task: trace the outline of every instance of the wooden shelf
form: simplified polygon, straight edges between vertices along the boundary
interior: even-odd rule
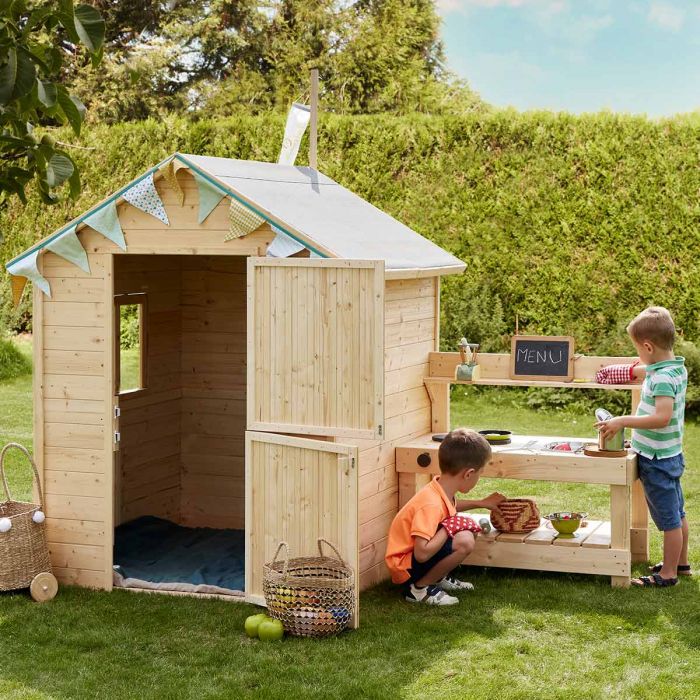
[[[458,384],[480,386],[501,386],[524,387],[567,388],[592,389],[613,390],[641,390],[641,383],[637,384],[620,384],[614,385],[602,384],[588,381],[584,382],[574,381],[569,382],[553,381],[518,380],[497,378],[484,378],[474,381],[459,381],[454,379],[454,377],[429,377],[424,380],[426,384],[428,383],[445,384]]]
[[[527,446],[533,441],[562,442],[566,441],[587,442],[581,438],[514,435],[510,445],[492,447],[493,457],[482,473],[483,477],[560,482],[617,485],[631,485],[637,477],[636,458],[632,452],[623,457],[591,457],[581,454],[548,450],[537,450]],[[432,434],[426,434],[414,440],[408,441],[396,447],[396,468],[398,472],[435,475],[439,473],[437,453],[440,443],[432,440]],[[426,453],[430,456],[430,463],[426,468],[418,465],[418,456]],[[596,443],[591,437],[590,442]]]
[[[539,528],[529,533],[501,533],[495,530],[477,537],[474,550],[465,561],[465,565],[486,566],[595,574],[629,578],[631,569],[629,550],[611,548],[611,523],[606,521],[588,521],[586,527],[579,530],[577,539],[556,539],[556,533],[543,518]],[[476,519],[483,518],[483,514],[466,514]]]

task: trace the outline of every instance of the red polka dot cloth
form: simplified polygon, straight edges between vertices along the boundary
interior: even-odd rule
[[[639,360],[631,364],[619,364],[611,365],[601,368],[596,374],[595,378],[597,383],[606,384],[625,384],[634,381],[634,374],[633,369],[639,364]]]
[[[458,515],[454,515],[447,518],[441,522],[441,525],[446,531],[450,537],[454,537],[458,532],[465,531],[469,531],[475,534],[481,533],[482,529],[472,518]]]

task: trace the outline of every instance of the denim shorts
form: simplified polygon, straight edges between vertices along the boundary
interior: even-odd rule
[[[453,540],[449,537],[441,548],[429,559],[424,562],[418,562],[415,557],[415,552],[412,556],[412,562],[411,567],[408,571],[410,578],[407,583],[415,583],[428,573],[434,567],[443,559],[452,554],[453,550],[452,546]]]
[[[651,517],[659,530],[664,531],[672,530],[681,527],[681,519],[685,517],[684,502],[684,497],[680,482],[680,478],[683,473],[685,465],[684,458],[682,454],[667,458],[657,459],[651,459],[637,454],[639,475],[642,482]]]

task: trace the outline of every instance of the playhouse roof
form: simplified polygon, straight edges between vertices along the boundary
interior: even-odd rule
[[[462,261],[318,171],[308,167],[176,153],[173,157],[253,209],[268,221],[324,257],[384,260],[387,271],[443,274],[462,272],[466,266]],[[25,254],[42,247],[57,235],[53,234],[29,249]],[[116,199],[128,186],[118,191],[106,201]],[[155,173],[162,163],[147,171]],[[81,216],[71,224],[79,223],[85,216]]]

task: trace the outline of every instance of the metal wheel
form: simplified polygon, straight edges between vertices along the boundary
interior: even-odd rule
[[[58,583],[56,578],[50,572],[42,572],[35,576],[30,585],[30,594],[34,601],[39,602],[45,602],[54,598],[58,590]]]

